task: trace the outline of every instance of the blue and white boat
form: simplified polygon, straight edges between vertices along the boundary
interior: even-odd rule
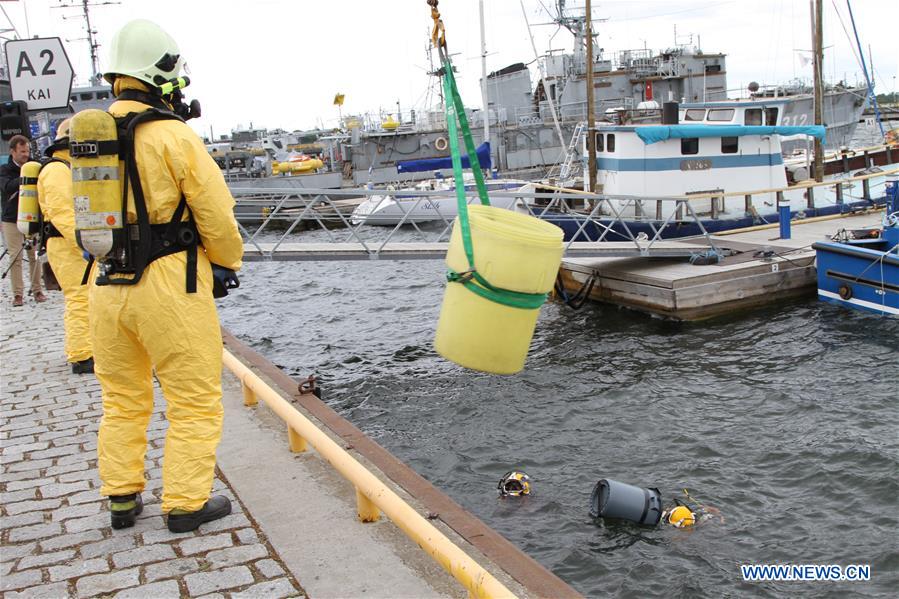
[[[899,317],[899,177],[892,177],[887,183],[887,196],[889,200],[882,227],[845,233],[826,241],[813,244],[817,258],[817,275],[818,297],[824,301],[864,311]]]
[[[790,187],[782,155],[781,138],[825,138],[823,126],[801,126],[714,124],[704,122],[666,125],[598,125],[596,132],[597,190],[604,198],[599,211],[594,211],[586,223],[584,214],[568,214],[551,209],[537,215],[565,229],[567,240],[622,240],[644,233],[651,238],[673,238],[697,235],[778,222],[777,197],[779,192],[790,205],[791,220],[855,211],[883,203],[883,176],[864,183],[846,182],[839,190],[834,186],[810,188],[803,185]],[[689,208],[682,202],[673,202],[672,198],[689,199]],[[586,166],[587,152],[585,142],[582,156]]]

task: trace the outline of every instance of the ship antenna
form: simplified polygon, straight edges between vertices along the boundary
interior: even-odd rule
[[[101,84],[102,78],[100,73],[98,52],[99,44],[95,41],[96,30],[92,28],[90,18],[89,7],[106,5],[121,4],[121,2],[115,1],[91,2],[88,0],[81,0],[80,7],[83,12],[82,18],[84,19],[87,34],[87,38],[75,38],[88,41],[92,70],[91,83],[97,85]],[[52,7],[61,9],[74,8],[79,8],[79,3],[73,3],[69,4],[61,3],[59,5]],[[73,16],[64,18],[76,18]]]

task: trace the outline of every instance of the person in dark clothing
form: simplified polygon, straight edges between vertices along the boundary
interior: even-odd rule
[[[18,199],[21,166],[30,159],[30,145],[28,139],[21,135],[15,135],[9,141],[10,155],[8,161],[0,167],[0,205],[2,205],[2,234],[6,248],[12,262],[9,270],[13,294],[13,306],[22,306],[24,302],[24,287],[22,267],[22,254],[27,252],[30,275],[30,290],[35,301],[39,303],[46,301],[41,285],[41,271],[36,256],[36,248],[30,246],[26,251],[23,247],[25,240],[24,236],[17,228]]]

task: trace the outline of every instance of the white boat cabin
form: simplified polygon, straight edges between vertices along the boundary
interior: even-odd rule
[[[635,196],[639,198],[668,197],[711,192],[736,192],[786,187],[787,183],[780,143],[780,135],[823,135],[823,127],[779,127],[726,125],[682,124],[672,125],[599,126],[596,132],[597,183],[601,193],[614,196]],[[586,173],[586,142],[583,155]]]

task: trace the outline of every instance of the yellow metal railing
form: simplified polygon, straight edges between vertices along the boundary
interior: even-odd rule
[[[255,406],[260,399],[287,424],[289,448],[294,452],[303,452],[310,445],[354,486],[356,491],[358,518],[363,522],[378,521],[381,511],[469,591],[469,597],[486,598],[515,597],[513,593],[404,501],[273,389],[228,351],[223,350],[223,364],[241,381],[245,406]]]

